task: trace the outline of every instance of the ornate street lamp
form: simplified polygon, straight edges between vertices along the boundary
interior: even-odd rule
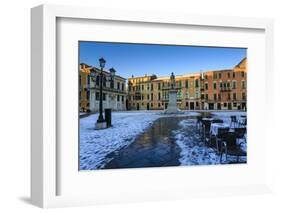
[[[105,66],[106,61],[105,60],[104,58],[100,58],[99,60],[100,70],[100,79],[98,80],[100,80],[99,84],[100,82],[99,95],[100,93],[99,98],[99,116],[97,122],[97,124],[102,124],[97,127],[98,128],[103,128],[102,122],[103,123],[105,123],[105,121],[103,117],[103,69]]]
[[[111,78],[112,80],[114,78],[116,71],[113,67],[109,69]]]

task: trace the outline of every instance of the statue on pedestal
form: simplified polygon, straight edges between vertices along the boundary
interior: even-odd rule
[[[165,109],[165,113],[171,114],[180,113],[182,112],[178,109],[177,104],[177,94],[176,85],[175,76],[173,72],[172,72],[170,77],[170,81],[169,98],[168,105],[166,111]]]

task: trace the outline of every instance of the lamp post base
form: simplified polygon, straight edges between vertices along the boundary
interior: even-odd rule
[[[107,124],[105,120],[104,122],[96,122],[95,127],[96,130],[104,129],[107,128]]]

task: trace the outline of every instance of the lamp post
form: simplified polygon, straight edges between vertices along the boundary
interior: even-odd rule
[[[99,116],[97,122],[98,123],[104,123],[105,121],[103,117],[103,69],[105,66],[106,61],[105,60],[104,58],[101,58],[99,59],[100,71],[101,69],[100,74],[100,79],[98,80],[100,80],[99,84],[100,82],[99,95],[100,93],[99,100]]]

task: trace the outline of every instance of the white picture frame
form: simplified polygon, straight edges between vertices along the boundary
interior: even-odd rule
[[[258,111],[265,113],[263,118],[269,123],[272,115],[270,109],[273,105],[274,99],[268,95],[273,86],[269,76],[273,76],[273,21],[270,19],[246,18],[236,17],[223,17],[196,15],[165,13],[156,13],[144,11],[128,11],[107,9],[106,13],[98,8],[90,8],[66,6],[42,5],[31,9],[31,43],[32,41],[31,52],[32,59],[31,94],[32,99],[31,108],[31,177],[31,199],[32,203],[43,208],[52,207],[83,205],[88,205],[100,203],[125,202],[131,201],[135,202],[145,200],[161,200],[203,196],[220,195],[245,194],[269,192],[271,187],[270,155],[269,151],[262,157],[266,157],[265,167],[260,168],[265,174],[265,178],[253,184],[229,185],[222,184],[217,186],[204,187],[200,187],[200,183],[194,183],[194,188],[186,187],[179,188],[170,186],[161,190],[153,189],[149,194],[138,192],[137,186],[135,194],[131,191],[124,191],[121,197],[118,192],[101,195],[98,194],[94,195],[83,194],[75,195],[58,195],[58,175],[60,167],[57,164],[58,155],[57,146],[58,131],[57,130],[57,90],[59,82],[57,78],[57,20],[60,18],[70,19],[112,21],[140,23],[152,23],[156,25],[175,26],[188,26],[213,27],[224,28],[229,30],[236,29],[253,29],[260,30],[264,32],[265,51],[263,75],[266,77],[264,81],[265,85],[264,97],[266,101],[267,111]],[[267,128],[264,132],[266,140],[264,145],[268,148],[270,133],[271,129]],[[135,171],[123,170],[122,175],[131,174]],[[168,168],[163,173],[175,172],[179,171]],[[181,168],[180,172],[184,172],[187,168]],[[141,175],[148,175],[145,170]],[[172,179],[177,176],[171,176]]]

